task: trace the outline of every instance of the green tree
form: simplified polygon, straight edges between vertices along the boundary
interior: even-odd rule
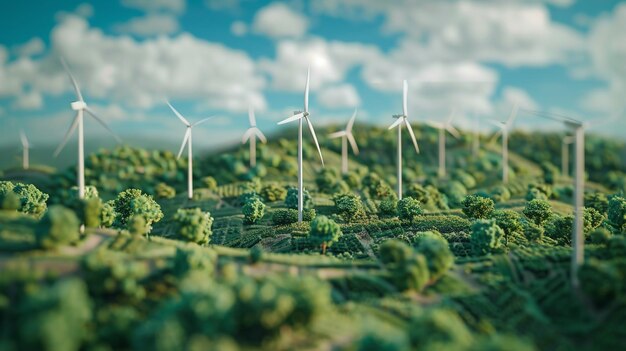
[[[285,199],[285,205],[287,208],[298,209],[298,189],[294,187],[289,187],[287,191],[287,195]],[[309,193],[306,189],[303,189],[303,208],[307,209],[313,207],[313,202],[311,197]]]
[[[206,189],[213,191],[217,189],[218,185],[218,184],[214,177],[208,176],[202,178],[202,183]]]
[[[264,203],[259,199],[255,197],[247,201],[242,208],[242,212],[244,215],[244,222],[248,224],[252,224],[257,222],[259,220],[264,216],[265,207],[266,207]]]
[[[491,217],[494,211],[495,207],[494,201],[488,198],[476,195],[467,195],[462,202],[463,207],[463,211],[469,218],[474,219],[486,219]]]
[[[524,232],[524,234],[527,240],[531,242],[536,242],[540,241],[543,237],[545,231],[543,227],[537,225],[532,222],[525,221],[523,226]]]
[[[498,226],[504,231],[505,235],[505,243],[508,244],[513,237],[517,234],[523,234],[523,226],[521,220],[521,216],[516,212],[512,210],[497,210],[493,212],[493,218]]]
[[[175,197],[176,195],[176,191],[174,188],[170,186],[165,183],[161,182],[156,185],[155,188],[156,197],[162,199],[170,199]]]
[[[401,220],[406,222],[413,223],[422,213],[422,209],[421,209],[419,201],[411,197],[407,197],[398,201],[397,208],[398,216]]]
[[[38,244],[43,248],[47,249],[56,248],[60,246],[69,244],[76,241],[80,238],[79,227],[79,223],[78,219],[73,211],[60,205],[53,205],[48,210],[36,227],[35,233]]]
[[[338,241],[342,234],[340,226],[331,219],[325,216],[318,216],[311,222],[309,235],[312,240],[321,246],[322,254],[325,254],[327,247],[331,247],[334,242]]]
[[[262,188],[260,194],[263,199],[268,202],[284,201],[287,195],[287,191],[285,188],[274,183],[270,183]]]
[[[135,215],[143,216],[145,220],[147,228],[147,234],[151,231],[153,223],[160,221],[163,217],[163,214],[159,205],[152,197],[141,192],[141,190],[135,189],[127,189],[119,194],[115,200],[114,204],[116,215],[114,225],[119,228],[125,228],[129,219]]]
[[[471,229],[470,243],[472,250],[475,255],[483,255],[495,252],[502,247],[502,239],[504,236],[504,231],[496,224],[495,220],[477,220],[472,224]]]
[[[525,207],[522,213],[535,224],[539,226],[544,226],[545,224],[552,215],[552,209],[550,204],[546,200],[534,199],[527,202]]]
[[[176,227],[175,231],[178,238],[201,245],[209,243],[212,232],[213,219],[209,212],[204,212],[198,208],[193,208],[191,209],[178,209],[173,218]]]
[[[139,215],[134,215],[129,219],[127,221],[127,228],[126,228],[131,235],[136,236],[142,236],[146,234],[147,230],[146,221],[144,217]]]
[[[473,340],[472,334],[457,313],[452,310],[444,309],[430,309],[413,317],[409,323],[410,339],[412,347],[417,350],[462,350],[466,349],[472,344]]]
[[[114,200],[110,200],[106,202],[103,205],[101,213],[101,225],[106,228],[110,228],[114,223],[116,215],[115,208],[115,204]]]
[[[378,208],[378,212],[381,217],[388,217],[397,215],[397,207],[398,203],[396,199],[397,198],[389,197],[385,199],[384,199],[379,203]]]
[[[605,194],[601,192],[594,192],[592,193],[585,193],[584,199],[584,203],[585,207],[591,208],[595,209],[602,214],[607,214],[609,200]]]
[[[617,232],[626,232],[626,199],[623,197],[615,195],[610,198],[608,205],[608,211],[607,209],[609,223],[615,228]]]
[[[355,221],[364,219],[366,215],[365,216],[365,211],[362,203],[360,197],[352,193],[341,193],[343,194],[338,194],[333,197],[336,212],[345,222],[350,223]]]
[[[414,249],[425,256],[428,266],[430,278],[433,281],[438,279],[446,273],[451,268],[454,263],[454,256],[450,250],[447,240],[437,233],[429,232],[423,232],[413,244]]]
[[[401,291],[410,290],[421,291],[428,282],[430,278],[428,265],[425,256],[415,252],[412,248],[401,241],[394,239],[384,241],[379,248],[379,259],[389,273],[391,282]]]
[[[277,209],[271,212],[272,215],[271,220],[274,225],[285,225],[297,222],[298,220],[298,211],[294,209]],[[303,221],[312,221],[316,214],[314,209],[304,209],[303,212]]]
[[[7,194],[11,192],[15,194],[19,200],[20,206],[16,209],[20,212],[32,215],[36,218],[40,218],[45,212],[47,208],[46,202],[49,196],[38,189],[32,184],[14,183],[7,181],[0,181],[0,200],[4,201],[7,197]],[[8,200],[8,204],[13,202],[13,206],[8,207],[14,207],[15,200]],[[13,197],[11,194],[9,197]]]

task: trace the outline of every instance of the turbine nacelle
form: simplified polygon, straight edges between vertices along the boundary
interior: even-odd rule
[[[70,104],[71,108],[75,111],[84,110],[87,108],[87,104],[83,101],[75,101]]]

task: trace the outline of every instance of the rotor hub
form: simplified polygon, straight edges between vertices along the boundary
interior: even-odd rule
[[[72,109],[76,111],[83,110],[87,107],[86,103],[83,101],[75,101],[70,104]]]

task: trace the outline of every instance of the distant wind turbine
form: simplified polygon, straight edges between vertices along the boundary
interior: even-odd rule
[[[324,163],[320,147],[312,124],[309,118],[310,114],[308,110],[309,104],[309,93],[310,71],[310,66],[307,71],[307,76],[304,95],[304,111],[294,111],[293,116],[287,118],[278,123],[280,125],[298,120],[298,197],[298,222],[302,222],[303,214],[303,177],[302,132],[303,120],[306,120],[319,154],[323,168]]]
[[[388,129],[390,130],[397,127],[397,137],[398,147],[397,151],[398,163],[397,161],[398,171],[397,177],[398,179],[398,198],[402,200],[402,136],[401,134],[402,124],[405,124],[408,130],[414,146],[418,154],[419,152],[419,148],[414,134],[411,126],[408,120],[408,103],[407,99],[408,91],[408,84],[405,79],[403,82],[403,113],[399,115],[393,115],[393,118],[396,118],[396,121],[390,125]]]
[[[452,124],[452,120],[456,111],[452,110],[448,118],[445,122],[427,121],[426,123],[432,127],[438,129],[439,133],[438,139],[439,153],[439,161],[438,176],[443,179],[446,175],[446,131],[450,133],[454,138],[460,138],[460,134],[456,128]]]
[[[258,137],[264,145],[267,141],[266,138],[262,132],[258,129],[254,112],[253,108],[250,105],[249,109],[248,114],[250,124],[250,128],[244,133],[242,140],[242,144],[245,144],[249,139],[250,153],[250,166],[251,168],[256,166],[256,137]]]
[[[509,131],[516,117],[518,110],[518,106],[519,105],[515,104],[508,119],[504,122],[500,121],[490,120],[490,122],[501,129],[492,137],[492,140],[496,140],[500,136],[502,136],[502,180],[504,184],[508,183],[509,178],[508,155],[508,143]]]
[[[354,137],[352,133],[352,129],[357,115],[357,111],[356,108],[353,114],[347,125],[345,130],[332,133],[328,136],[331,138],[335,138],[342,137],[342,173],[344,174],[348,173],[348,141],[355,155],[359,155],[359,150],[356,142]]]
[[[66,133],[63,140],[54,153],[54,157],[58,156],[75,130],[78,129],[78,164],[77,171],[78,193],[80,199],[84,199],[85,190],[84,167],[84,138],[83,117],[85,112],[99,123],[108,131],[113,135],[117,142],[122,142],[113,132],[104,121],[97,116],[88,106],[84,100],[76,80],[72,74],[64,60],[61,57],[61,62],[70,79],[76,94],[77,100],[70,104],[71,108],[77,113],[70,127]]]
[[[168,102],[167,103],[170,108],[174,113],[186,126],[186,130],[177,158],[178,159],[180,158],[185,147],[187,145],[188,155],[188,199],[192,199],[193,195],[193,164],[192,141],[192,128],[198,125],[207,121],[214,117],[209,117],[196,122],[192,124],[185,118]]]
[[[23,154],[23,158],[22,162],[24,171],[29,169],[29,153],[30,145],[28,140],[23,130],[20,130],[20,138],[22,146]]]

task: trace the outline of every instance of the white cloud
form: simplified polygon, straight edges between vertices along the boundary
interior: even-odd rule
[[[12,50],[19,56],[32,56],[40,54],[45,50],[45,45],[42,39],[38,37],[34,37],[25,43],[17,46]]]
[[[240,21],[236,21],[231,24],[230,30],[233,35],[238,36],[242,36],[246,35],[248,31],[248,27],[247,26],[244,22]]]
[[[114,27],[117,32],[134,34],[140,36],[151,36],[156,35],[171,34],[179,31],[179,25],[178,21],[174,16],[165,14],[159,14],[149,13],[142,17],[132,18],[127,22],[119,24]]]
[[[255,15],[252,26],[253,30],[257,33],[269,36],[273,38],[294,37],[300,37],[305,34],[309,26],[308,19],[302,14],[293,10],[284,3],[274,2],[260,9]]]
[[[357,107],[360,103],[360,97],[354,86],[347,84],[342,84],[324,88],[318,93],[317,98],[320,104],[321,105],[328,108],[332,108]]]
[[[171,11],[176,13],[180,13],[184,11],[186,4],[185,0],[122,0],[121,2],[123,6],[134,8],[147,12],[150,12],[162,10]]]
[[[12,106],[14,109],[25,110],[35,110],[40,109],[43,105],[43,99],[40,93],[35,91],[32,91],[27,93],[21,94],[14,102]]]

